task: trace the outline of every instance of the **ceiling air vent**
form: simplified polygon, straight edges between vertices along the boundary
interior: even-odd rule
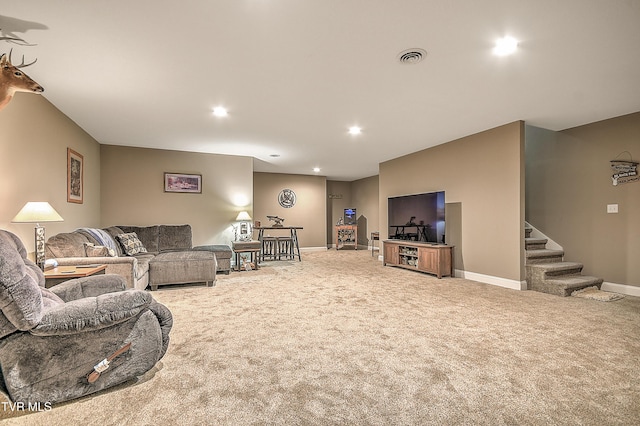
[[[407,64],[416,64],[423,60],[426,57],[427,53],[425,50],[417,48],[408,49],[403,51],[398,55],[398,59],[400,63]]]

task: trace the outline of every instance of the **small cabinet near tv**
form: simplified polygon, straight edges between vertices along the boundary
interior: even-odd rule
[[[384,240],[384,245],[383,266],[394,266],[417,271],[433,274],[440,278],[444,276],[453,276],[453,247],[448,245],[443,245],[397,240]]]
[[[335,236],[336,242],[335,240],[336,251],[346,246],[353,246],[357,251],[357,225],[335,225]]]

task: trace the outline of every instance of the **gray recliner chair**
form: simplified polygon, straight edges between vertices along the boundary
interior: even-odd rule
[[[125,290],[125,279],[117,275],[102,275],[70,280],[46,290],[43,272],[30,260],[20,239],[8,231],[0,230],[0,389],[14,402],[52,404],[73,399],[111,387],[141,375],[153,368],[164,355],[168,347],[172,320],[171,312],[163,305],[156,302],[150,293],[139,290]]]

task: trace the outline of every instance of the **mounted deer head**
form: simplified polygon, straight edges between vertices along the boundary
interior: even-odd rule
[[[20,65],[12,66],[11,59],[11,50],[8,57],[4,53],[0,57],[0,110],[4,108],[11,100],[15,92],[21,92],[42,93],[45,89],[19,69],[31,65],[37,61],[34,61],[28,64],[24,64],[24,55]]]

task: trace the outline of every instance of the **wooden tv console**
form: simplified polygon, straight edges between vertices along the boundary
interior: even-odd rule
[[[417,242],[402,240],[384,240],[384,245],[383,266],[394,266],[403,268],[437,275],[438,279],[444,276],[453,276],[453,246],[421,242]]]

